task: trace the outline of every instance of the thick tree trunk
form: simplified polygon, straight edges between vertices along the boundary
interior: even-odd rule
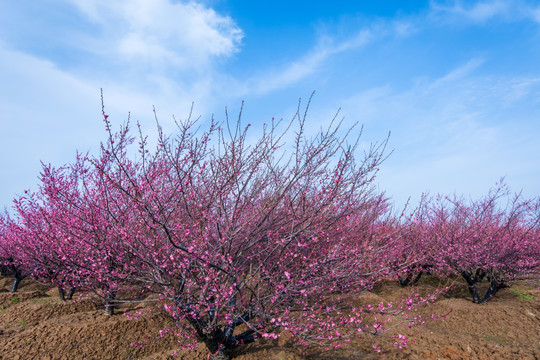
[[[484,303],[488,301],[496,294],[498,290],[504,287],[504,285],[495,279],[493,278],[489,278],[490,284],[490,286],[487,291],[484,297],[479,303],[480,304]]]
[[[219,327],[208,329],[208,323],[214,319],[214,308],[210,306],[210,310],[206,316],[202,316],[194,312],[189,304],[181,305],[182,298],[177,296],[175,301],[179,310],[187,314],[186,318],[196,332],[199,340],[205,344],[209,352],[207,359],[212,360],[228,360],[232,358],[232,353],[239,345],[243,345],[254,342],[256,338],[256,331],[252,329],[247,330],[237,335],[233,335],[236,327],[250,320],[252,316],[251,310],[246,311],[243,315],[228,323],[223,329]],[[231,306],[235,305],[235,298],[231,299]]]
[[[481,304],[488,302],[497,292],[499,289],[504,287],[504,284],[498,281],[494,277],[488,276],[489,282],[490,280],[490,285],[485,295],[481,298],[477,288],[476,284],[482,281],[486,274],[483,272],[478,272],[473,273],[469,272],[462,272],[462,275],[465,279],[467,281],[468,287],[474,303]]]

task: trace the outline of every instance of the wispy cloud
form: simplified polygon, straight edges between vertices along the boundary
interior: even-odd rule
[[[490,1],[484,1],[473,3],[468,1],[465,6],[461,1],[455,1],[450,5],[443,4],[433,1],[430,3],[432,11],[436,14],[451,15],[464,20],[475,22],[484,22],[496,16],[507,14],[511,8],[511,1],[492,0]]]
[[[318,71],[329,57],[340,50],[332,47],[318,46],[307,54],[295,60],[279,69],[273,69],[261,75],[257,75],[255,78],[249,79],[245,88],[250,93],[255,93],[259,95],[263,95],[297,83]]]
[[[539,115],[540,78],[532,76],[513,77],[482,75],[482,59],[473,59],[438,78],[421,80],[409,89],[398,91],[389,86],[370,89],[359,93],[344,102],[345,115],[364,122],[369,132],[379,138],[392,129],[390,145],[395,151],[383,168],[379,178],[381,188],[387,190],[399,204],[404,204],[408,195],[413,195],[416,201],[423,191],[440,192],[456,191],[464,194],[473,193],[479,194],[493,184],[499,177],[511,174],[520,174],[520,182],[513,183],[517,190],[524,188],[529,196],[534,196],[540,189],[535,177],[540,176],[537,168],[533,166],[540,146],[533,138],[540,130]]]
[[[80,79],[60,70],[51,62],[0,47],[0,81],[3,85],[0,89],[0,160],[3,169],[0,173],[0,184],[2,184],[2,205],[8,205],[13,195],[36,183],[36,178],[40,170],[40,160],[61,165],[73,159],[76,148],[85,151],[97,146],[96,139],[102,138],[102,128],[99,116],[99,88],[95,88]]]
[[[525,19],[531,19],[540,23],[539,8],[532,5],[529,2],[520,0],[498,0],[476,1],[478,2],[456,0],[449,2],[430,1],[431,15],[444,22],[457,22],[484,23],[493,19],[501,19],[505,21],[515,21]]]
[[[540,24],[540,6],[539,6],[535,8],[531,8],[530,13],[530,14],[534,21]]]
[[[318,37],[315,45],[302,56],[289,62],[287,65],[273,69],[264,69],[263,73],[255,76],[247,80],[243,88],[246,93],[263,95],[296,84],[312,75],[323,72],[324,65],[334,56],[344,53],[356,51],[365,47],[375,41],[381,41],[386,38],[399,37],[405,37],[410,35],[417,31],[416,26],[411,22],[404,20],[394,20],[396,21],[375,22],[369,25],[364,26],[345,37],[336,37],[326,33]]]
[[[457,80],[462,79],[467,76],[470,75],[477,69],[481,66],[484,60],[480,58],[473,58],[463,65],[459,66],[435,81],[430,86],[434,88],[439,87],[445,83],[453,82]]]

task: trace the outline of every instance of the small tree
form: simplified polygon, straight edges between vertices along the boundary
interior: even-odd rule
[[[32,261],[25,257],[25,255],[21,250],[25,246],[19,241],[20,237],[16,235],[19,234],[23,231],[12,219],[8,214],[0,216],[0,260],[2,267],[2,271],[6,272],[14,276],[14,281],[10,292],[16,292],[22,280],[33,273],[35,269],[35,265]]]
[[[538,231],[540,223],[540,199],[526,200],[519,194],[511,196],[507,187],[501,182],[496,188],[490,191],[488,195],[477,201],[467,201],[462,198],[439,198],[432,208],[433,229],[441,234],[442,239],[436,250],[437,261],[443,266],[461,275],[466,280],[474,303],[484,303],[490,300],[499,289],[507,286],[514,279],[535,274],[540,264],[540,240]],[[489,288],[484,296],[479,295],[477,286],[485,277],[490,283]],[[502,206],[504,200],[506,200],[506,206]]]
[[[129,232],[130,224],[129,209],[119,201],[114,188],[106,188],[107,183],[83,156],[78,156],[73,165],[55,169],[49,165],[43,165],[38,192],[28,192],[14,203],[16,217],[10,224],[8,233],[10,237],[9,248],[15,253],[19,263],[26,268],[31,268],[34,277],[58,286],[60,297],[66,299],[64,288],[70,289],[67,298],[71,298],[76,287],[85,291],[92,291],[104,298],[106,309],[109,314],[113,313],[114,303],[117,292],[123,287],[131,286],[133,281],[129,276],[129,261],[133,248],[130,240],[135,232]]]

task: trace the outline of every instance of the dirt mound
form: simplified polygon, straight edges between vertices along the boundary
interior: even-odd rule
[[[76,296],[74,301],[63,302],[59,300],[56,290],[28,280],[23,281],[18,293],[9,293],[12,279],[0,277],[0,359],[205,359],[207,352],[203,345],[193,350],[180,350],[182,340],[170,333],[160,336],[160,330],[173,327],[173,322],[156,305],[142,304],[127,304],[120,307],[117,315],[111,317],[106,315],[99,303],[87,296]],[[519,284],[511,288],[501,290],[494,299],[483,305],[476,305],[470,301],[465,283],[456,283],[452,290],[433,304],[419,309],[418,313],[428,317],[432,314],[448,314],[445,319],[427,320],[424,325],[410,329],[399,327],[395,330],[410,336],[409,345],[403,349],[393,348],[391,339],[366,337],[354,340],[348,345],[336,350],[324,351],[294,347],[285,336],[275,341],[259,341],[239,351],[235,359],[247,360],[264,359],[268,360],[331,359],[377,359],[381,356],[373,351],[373,340],[380,344],[388,359],[540,359],[540,290],[534,286]],[[410,289],[400,287],[396,282],[387,282],[377,286],[372,292],[361,295],[368,299],[381,299],[394,301],[408,294]],[[422,279],[419,287],[429,291],[440,285],[435,278]]]

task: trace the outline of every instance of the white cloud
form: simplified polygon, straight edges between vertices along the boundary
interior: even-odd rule
[[[157,85],[154,89],[145,90],[113,74],[108,77],[90,77],[60,68],[53,62],[10,49],[0,41],[0,108],[0,165],[3,170],[0,174],[0,183],[3,187],[0,196],[0,206],[9,205],[14,195],[30,187],[35,189],[41,161],[59,166],[73,161],[76,150],[96,152],[105,136],[101,115],[100,88],[104,88],[105,110],[114,124],[119,124],[126,120],[130,110],[133,121],[141,121],[145,133],[155,134],[155,124],[153,120],[152,105],[156,106],[160,120],[166,131],[170,132],[174,130],[172,115],[176,115],[178,119],[183,119],[189,111],[192,101],[197,100],[195,116],[206,106],[212,77],[199,76],[194,82],[179,83],[162,76],[149,75]]]
[[[9,51],[12,56],[2,59],[3,62],[20,62],[18,74],[34,74],[33,78],[40,89],[47,88],[44,92],[32,98],[48,101],[47,94],[54,94],[63,82],[54,79],[70,78],[83,86],[95,96],[99,94],[99,89],[104,88],[106,105],[117,115],[118,122],[125,119],[129,110],[138,120],[151,113],[152,105],[156,106],[164,123],[171,123],[171,114],[184,114],[194,100],[198,109],[210,108],[216,91],[222,89],[225,76],[218,73],[216,66],[221,60],[239,51],[243,34],[233,19],[195,2],[164,0],[63,0],[71,6],[73,23],[65,34],[65,41],[54,42],[57,50],[54,54],[41,53],[29,54],[14,51],[16,44],[0,44],[0,51]],[[9,81],[0,85],[1,91],[9,92],[8,84],[21,82],[13,76]],[[19,102],[25,97],[22,92],[13,104],[18,104],[22,110],[26,104]],[[67,29],[66,25],[52,22],[48,27]],[[50,83],[40,82],[46,73],[50,75]],[[28,89],[35,89],[32,79],[28,78]],[[69,6],[62,11],[69,13]],[[45,113],[50,108],[46,104]],[[74,94],[82,95],[75,90]]]
[[[334,58],[370,56],[370,49],[413,34],[431,30],[433,18],[478,23],[497,18],[511,19],[515,17],[540,20],[540,11],[515,0],[510,7],[500,1],[458,2],[444,6],[432,3],[431,14],[375,23],[348,32],[347,36],[328,35],[320,37],[315,45],[304,54],[281,65],[266,62],[256,75],[248,79],[236,78],[217,70],[216,63],[239,52],[243,33],[234,20],[202,5],[168,0],[64,0],[73,4],[82,18],[75,16],[77,21],[89,21],[80,27],[76,26],[60,45],[77,45],[78,52],[88,56],[77,57],[77,62],[52,62],[11,50],[0,43],[0,141],[0,160],[5,171],[0,174],[0,183],[5,184],[3,204],[8,204],[12,194],[36,183],[40,159],[61,164],[72,160],[75,149],[85,150],[96,146],[103,133],[100,118],[99,88],[104,87],[106,110],[115,124],[121,122],[132,110],[132,119],[146,122],[147,132],[153,133],[152,105],[156,106],[162,124],[172,130],[171,114],[181,118],[187,115],[191,101],[196,101],[195,114],[206,113],[244,96],[248,97],[247,112],[254,101],[270,102],[283,95],[279,90],[305,83],[322,85]],[[393,79],[383,78],[380,84],[342,100],[338,91],[330,96],[332,102],[310,112],[314,132],[342,105],[346,119],[366,123],[364,139],[383,139],[389,130],[393,132],[389,147],[397,150],[382,168],[380,183],[395,197],[418,194],[434,184],[432,191],[456,190],[463,193],[472,192],[465,187],[475,183],[482,192],[501,175],[519,174],[522,183],[514,186],[538,193],[538,172],[531,167],[540,151],[537,140],[531,138],[540,131],[534,120],[540,118],[540,78],[530,75],[520,77],[480,76],[483,70],[483,58],[475,58],[437,78],[408,78],[398,85]],[[396,90],[395,86],[406,87],[410,80],[417,81],[406,90]],[[361,88],[363,79],[350,77],[344,81],[356,81]],[[70,53],[72,48],[64,47],[58,58]],[[253,99],[262,95],[274,95],[259,100]],[[334,89],[317,89],[330,94]]]
[[[86,151],[90,149],[96,151],[104,134],[100,111],[100,88],[104,88],[106,110],[115,124],[123,122],[131,110],[132,121],[140,120],[148,133],[155,133],[152,110],[152,105],[156,106],[162,124],[168,132],[173,130],[172,114],[181,120],[188,113],[192,101],[196,101],[195,114],[204,112],[210,107],[215,88],[220,88],[221,76],[214,71],[216,62],[239,51],[243,32],[233,20],[197,3],[166,0],[65,0],[75,11],[70,18],[77,24],[66,32],[67,24],[48,23],[49,35],[65,32],[65,40],[50,39],[57,51],[53,54],[38,51],[34,54],[21,52],[25,47],[0,41],[0,135],[0,163],[5,170],[0,175],[0,182],[3,186],[1,204],[9,204],[13,195],[35,184],[40,168],[40,160],[58,165],[71,162],[76,150]],[[29,12],[21,5],[20,14]],[[51,12],[59,10],[52,5]],[[44,16],[44,23],[51,19]]]
[[[540,83],[540,77],[530,77],[528,78],[523,78],[513,79],[507,82],[507,86],[506,90],[502,96],[503,104],[509,106],[533,94],[537,101],[537,105],[540,105],[540,91],[539,87]]]
[[[99,26],[100,31],[93,40],[94,51],[105,57],[119,56],[126,61],[146,62],[153,66],[174,67],[181,70],[204,70],[211,60],[218,57],[227,57],[237,52],[244,33],[230,17],[220,15],[213,10],[193,2],[184,3],[167,0],[69,0],[91,21]]]

